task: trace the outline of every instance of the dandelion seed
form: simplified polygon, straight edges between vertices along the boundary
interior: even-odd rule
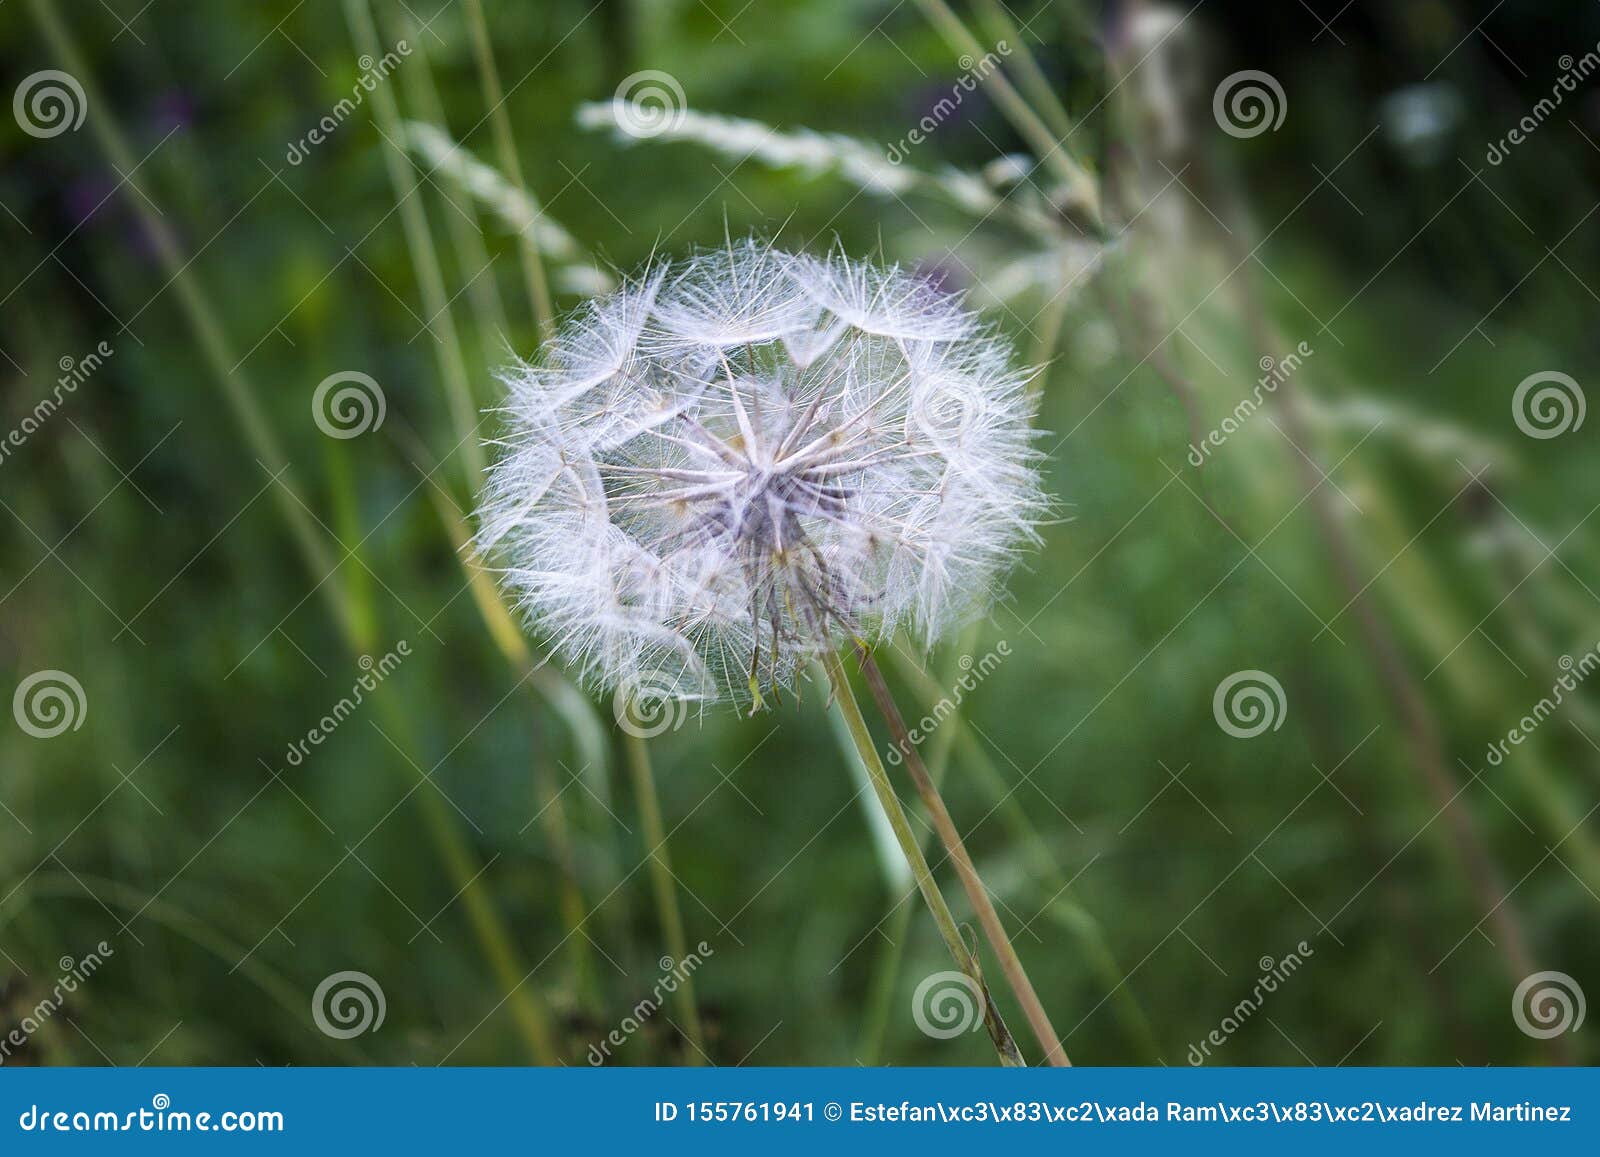
[[[659,268],[571,319],[538,365],[519,364],[506,373],[508,428],[480,510],[480,543],[503,559],[503,583],[529,619],[591,683],[603,689],[642,685],[686,699],[761,704],[764,692],[789,686],[801,664],[852,639],[880,642],[905,626],[927,643],[986,608],[998,578],[1045,508],[1031,450],[1028,372],[1014,366],[1010,348],[949,296],[908,272],[834,257],[820,261],[747,242],[694,256],[675,270]]]

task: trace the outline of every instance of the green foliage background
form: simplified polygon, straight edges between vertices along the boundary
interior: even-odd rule
[[[1496,767],[1485,755],[1600,638],[1594,420],[1550,441],[1524,437],[1512,420],[1512,391],[1537,370],[1595,384],[1600,93],[1591,77],[1498,166],[1484,154],[1600,36],[1590,4],[1479,5],[1353,5],[1326,30],[1299,6],[1206,5],[1120,82],[1104,62],[1143,5],[1034,2],[1011,7],[1076,128],[1068,148],[1097,175],[1139,158],[1135,220],[1111,217],[1105,270],[1073,291],[1044,381],[1041,447],[1062,514],[974,635],[919,661],[947,688],[962,648],[1011,654],[962,705],[972,743],[950,741],[949,803],[1075,1063],[1179,1063],[1249,995],[1263,968],[1299,950],[1304,964],[1212,1052],[1214,1064],[1538,1063],[1600,1059],[1592,1023],[1545,1043],[1518,1030],[1512,994],[1530,964],[1600,995],[1600,701],[1585,686]],[[0,427],[17,430],[71,359],[108,342],[113,355],[0,466],[0,691],[42,668],[72,672],[88,701],[81,727],[48,741],[0,726],[0,1028],[22,1021],[55,984],[59,961],[110,944],[108,963],[6,1063],[525,1063],[533,1058],[515,1009],[530,994],[550,1009],[558,1057],[576,1065],[655,985],[665,948],[637,805],[604,701],[604,765],[586,761],[570,722],[496,646],[438,507],[470,509],[471,495],[371,102],[293,165],[285,150],[356,84],[362,65],[341,5],[13,2],[0,8],[6,91],[63,61],[34,16],[51,9],[76,44],[91,97],[83,129],[42,140],[1,119]],[[868,194],[834,174],[782,171],[680,142],[624,143],[575,124],[575,110],[647,67],[678,78],[692,108],[888,143],[899,139],[960,76],[956,55],[914,4],[757,0],[484,5],[527,186],[604,269],[756,232],[793,247],[886,255],[966,289],[1038,241],[937,199]],[[651,742],[685,926],[709,951],[694,975],[710,1059],[719,1064],[992,1063],[983,1033],[932,1040],[912,1020],[912,990],[948,962],[922,908],[885,920],[906,894],[879,851],[818,691],[750,719],[709,712]],[[485,272],[450,243],[463,192],[431,173],[417,197],[439,249],[476,408],[496,404],[495,363],[537,347],[512,233],[484,214]],[[406,116],[433,121],[415,86],[426,68],[453,138],[497,162],[465,9],[454,2],[376,2],[379,40],[418,43],[389,86]],[[1317,420],[1293,446],[1269,409],[1195,470],[1186,453],[1256,385],[1262,329],[1315,348],[1292,382]],[[973,170],[1027,145],[993,102],[975,96],[906,163]],[[1219,133],[1209,105],[1217,81],[1240,68],[1270,71],[1288,93],[1283,126],[1247,140]],[[382,1029],[340,1042],[313,1026],[312,991],[346,968],[376,977],[388,1000]],[[311,418],[313,389],[341,369],[382,383],[386,424],[348,442],[325,438]],[[1212,714],[1217,684],[1247,668],[1273,673],[1288,703],[1281,727],[1246,741],[1225,734]],[[1147,151],[1143,73],[1177,50],[1190,151],[1162,174]],[[281,476],[244,434],[183,296],[200,300],[291,469]],[[286,750],[401,639],[413,656],[298,767]],[[614,1064],[694,1060],[671,1003],[614,1051]],[[1042,294],[989,311],[1026,353],[1042,340]],[[495,970],[474,932],[480,901],[503,918],[516,959]],[[1404,138],[1399,91],[1420,92],[1437,123],[1421,145]],[[138,163],[135,193],[95,133],[114,120]],[[297,506],[330,565],[312,574],[282,513]],[[435,846],[439,825],[470,859],[468,893]],[[1450,807],[1427,785],[1428,743],[1436,743]],[[504,302],[504,329],[477,307],[490,282]],[[1463,823],[1482,841],[1487,876],[1463,852]],[[159,260],[162,228],[184,256],[177,276]],[[1503,931],[1510,917],[1527,939],[1519,964]],[[1312,501],[1303,456],[1329,475]],[[351,607],[350,647],[329,599]]]

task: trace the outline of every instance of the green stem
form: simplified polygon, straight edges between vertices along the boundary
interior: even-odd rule
[[[904,953],[904,942],[908,932],[911,912],[909,905],[897,903],[885,919],[890,924],[885,933],[887,940],[881,951],[874,973],[866,1020],[859,1050],[861,1064],[872,1065],[879,1063],[887,1030],[889,1013],[898,981]],[[956,729],[947,725],[960,714],[957,707],[946,720],[946,726],[934,737],[928,763],[934,782],[941,782],[947,766]],[[956,655],[970,654],[976,642],[976,627],[968,627],[956,647]],[[849,737],[840,717],[841,729]],[[925,843],[925,837],[919,837],[919,843]]]
[[[466,0],[466,7],[471,28],[476,59],[501,166],[506,175],[519,191],[538,207],[525,183],[515,142],[504,107],[505,101],[480,0]],[[547,341],[554,335],[554,311],[542,260],[532,229],[518,232],[519,250],[534,317],[541,341]]]
[[[643,738],[629,733],[626,737],[627,759],[640,811],[658,914],[674,970],[680,969],[686,959],[688,950],[655,780],[649,750]],[[699,1013],[690,977],[685,972],[674,996],[690,1046],[688,1057],[691,1065],[700,1065],[707,1059]]]
[[[1028,46],[1023,32],[1018,28],[1001,0],[979,0],[978,7],[990,34],[995,40],[1013,46],[1017,70],[1022,86],[1049,125],[1058,142],[1063,144],[1073,128],[1070,118]]]
[[[995,70],[987,75],[984,82],[1004,114],[1027,142],[1040,162],[1051,167],[1071,192],[1078,203],[1095,223],[1100,221],[1100,205],[1096,184],[1086,171],[1079,165],[1001,71]],[[973,61],[982,60],[987,51],[944,0],[915,0],[919,7],[953,50],[970,56]]]
[[[823,659],[836,698],[874,790],[940,933],[958,969],[974,981],[983,996],[986,1025],[1003,1065],[1020,1067],[1025,1063],[983,979],[978,960],[964,940],[887,775],[837,652],[829,651]]]
[[[1140,1049],[1149,1065],[1160,1062],[1160,1048],[1147,1014],[1126,979],[1127,971],[1118,964],[1098,920],[1072,896],[1070,881],[1009,783],[1004,778],[959,710],[946,718],[934,740],[935,750],[928,763],[938,783],[939,753],[937,745],[944,741],[961,745],[961,766],[991,795],[1014,841],[1023,850],[1048,899],[1050,917],[1077,936],[1089,962],[1102,979],[1129,1040]],[[921,667],[896,651],[896,667],[903,679],[913,686],[925,710],[933,710],[945,692]]]
[[[468,492],[475,492],[485,470],[485,458],[463,353],[449,305],[439,259],[426,218],[417,178],[402,143],[403,133],[397,105],[387,84],[375,85],[372,97],[381,134],[385,137],[384,160],[393,189],[423,305],[425,326],[434,340],[435,350],[457,439],[456,450],[462,454]],[[367,0],[345,0],[346,19],[358,48],[377,60],[383,53]]]
[[[309,568],[333,613],[349,651],[358,657],[373,648],[342,584],[332,577],[336,568],[303,503],[295,496],[287,462],[245,376],[239,372],[223,330],[165,221],[149,209],[149,197],[136,171],[138,166],[111,110],[116,107],[104,100],[74,39],[59,19],[52,0],[30,0],[34,18],[64,66],[84,87],[89,106],[97,111],[89,120],[99,143],[134,195],[127,199],[153,242],[183,311],[253,451],[269,474],[278,479],[273,495]],[[508,986],[508,998],[534,1054],[545,1064],[557,1059],[547,1037],[540,1038],[533,1026],[546,1017],[516,960],[502,923],[482,893],[471,856],[433,796],[434,807],[423,807],[441,854],[466,903],[481,946],[500,980]]]
[[[477,205],[469,193],[462,204],[446,195],[455,212],[444,214],[462,276],[468,280],[466,289],[486,362],[493,364],[502,357],[501,339],[509,330],[504,305],[483,237]],[[415,104],[429,121],[448,133],[449,127],[433,76],[423,32],[409,14],[405,22],[406,31],[414,44],[418,59],[417,66],[403,71],[404,82]]]
[[[861,666],[874,699],[904,757],[904,763],[943,844],[950,857],[987,938],[1049,1064],[1063,1067],[1071,1064],[1009,938],[938,789],[931,778],[895,704],[876,661],[865,647],[858,646]]]

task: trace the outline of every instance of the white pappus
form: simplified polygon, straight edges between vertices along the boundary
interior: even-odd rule
[[[593,685],[649,697],[762,704],[763,692],[790,685],[801,663],[852,639],[879,643],[906,626],[926,644],[987,607],[1002,571],[1047,508],[1035,469],[1029,372],[1014,365],[1011,348],[950,296],[911,273],[847,259],[791,255],[749,240],[658,267],[571,317],[537,363],[507,370],[506,428],[480,504],[479,546],[499,559],[502,585],[529,621]]]

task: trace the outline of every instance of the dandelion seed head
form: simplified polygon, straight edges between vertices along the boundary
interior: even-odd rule
[[[502,561],[502,583],[533,626],[598,688],[640,687],[686,699],[760,701],[764,691],[789,686],[802,663],[850,639],[880,642],[906,627],[927,644],[988,607],[999,578],[1046,508],[1035,468],[1027,371],[1014,366],[1011,349],[949,295],[899,268],[788,254],[751,241],[695,255],[674,268],[661,266],[573,316],[537,363],[507,370],[507,429],[481,501],[479,543]]]

